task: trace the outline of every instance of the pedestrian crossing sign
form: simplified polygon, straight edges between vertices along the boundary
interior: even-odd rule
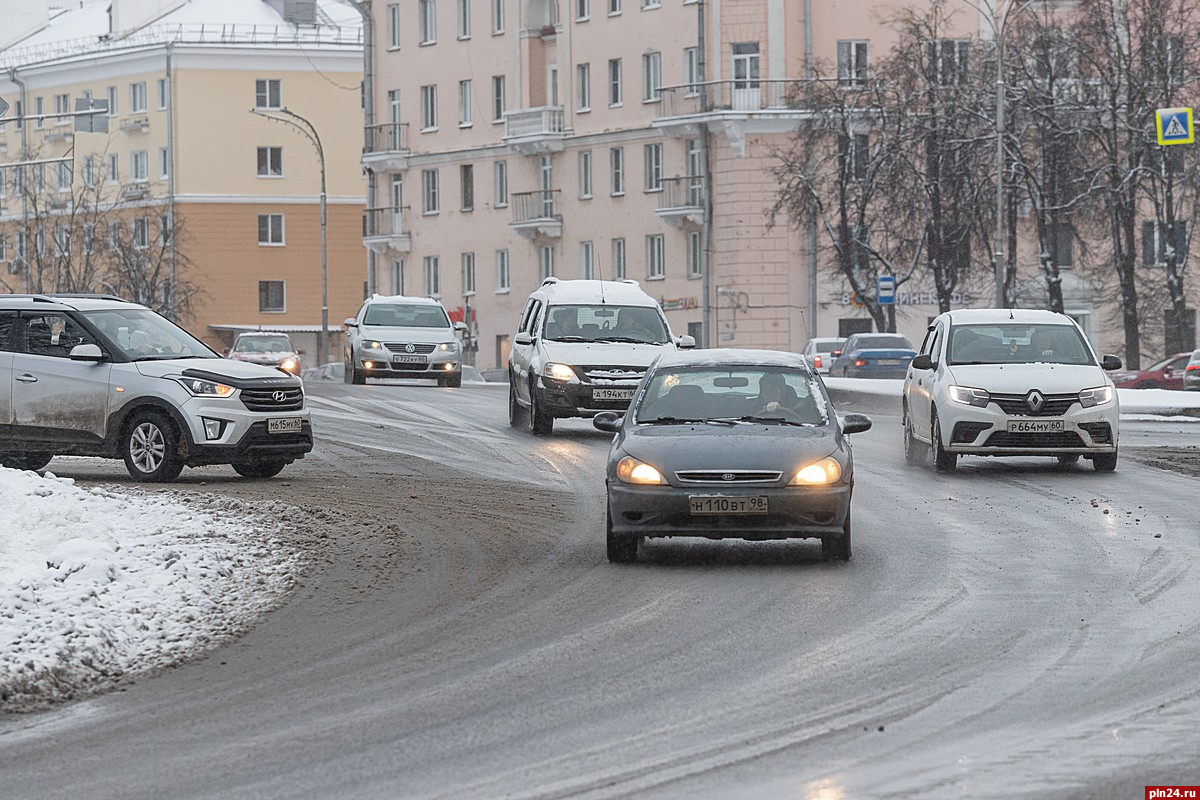
[[[1189,144],[1194,142],[1193,114],[1193,108],[1168,108],[1156,110],[1156,117],[1157,139],[1159,145]]]

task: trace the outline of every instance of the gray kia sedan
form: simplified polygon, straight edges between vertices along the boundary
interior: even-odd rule
[[[625,414],[602,412],[594,418],[595,428],[615,433],[607,465],[607,551],[610,562],[635,562],[643,538],[678,536],[759,540],[819,537],[825,557],[847,561],[851,556],[851,498],[853,486],[853,457],[847,434],[869,430],[872,420],[860,414],[836,415],[822,382],[802,355],[761,350],[715,349],[664,354],[651,365]]]

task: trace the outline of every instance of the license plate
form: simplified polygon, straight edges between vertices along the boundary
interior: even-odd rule
[[[768,514],[768,498],[764,496],[732,497],[723,496],[689,496],[689,510],[691,515],[744,514]]]
[[[268,433],[299,433],[302,429],[302,420],[299,416],[289,418],[272,418],[267,420],[268,428]]]
[[[592,400],[628,400],[632,399],[634,392],[634,388],[592,388]]]
[[[415,355],[400,355],[396,356],[393,356],[393,364],[424,364],[428,362],[425,356]]]
[[[1065,422],[1061,419],[1035,420],[1024,420],[1008,419],[1007,426],[1008,432],[1025,433],[1050,433],[1065,432]]]
[[[879,365],[886,366],[896,366],[901,364],[903,362],[899,359],[878,359],[875,363]]]

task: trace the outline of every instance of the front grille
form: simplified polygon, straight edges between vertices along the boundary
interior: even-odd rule
[[[1074,431],[1051,433],[1022,433],[1002,431],[997,431],[987,438],[984,446],[1000,448],[1027,448],[1036,449],[1059,448],[1080,448],[1084,446],[1081,437]]]
[[[635,383],[641,380],[646,371],[645,367],[617,365],[596,365],[594,366],[584,366],[576,367],[576,371],[581,371],[585,377],[587,381],[594,383],[619,383],[624,384]]]
[[[776,483],[782,478],[782,472],[778,471],[756,470],[685,470],[674,473],[681,483],[732,484],[761,483]]]
[[[951,444],[969,444],[975,441],[975,440],[982,431],[991,427],[991,423],[977,422],[959,422],[955,425],[951,439]]]
[[[433,352],[437,345],[429,343],[414,343],[392,342],[385,342],[384,347],[391,352],[411,354],[428,354]]]
[[[251,411],[268,412],[295,411],[303,408],[303,393],[300,387],[294,387],[283,389],[241,389],[240,398],[245,407]],[[281,399],[276,399],[276,394],[282,395]]]
[[[1091,423],[1082,423],[1078,426],[1087,432],[1096,444],[1112,444],[1112,434],[1110,425],[1106,422],[1093,422]]]
[[[991,402],[996,403],[1007,414],[1011,416],[1063,416],[1078,400],[1078,394],[1044,394],[1045,402],[1041,409],[1035,413],[1029,407],[1026,402],[1027,394],[992,394],[990,398]]]

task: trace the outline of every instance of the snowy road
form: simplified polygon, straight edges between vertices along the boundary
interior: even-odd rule
[[[964,459],[950,477],[903,464],[898,417],[875,410],[873,431],[856,436],[855,557],[848,565],[821,562],[818,543],[652,541],[638,565],[610,566],[604,557],[602,464],[609,439],[581,421],[561,423],[547,440],[508,428],[503,392],[491,386],[448,390],[409,386],[319,384],[311,392],[319,449],[272,482],[242,482],[227,467],[194,470],[163,492],[278,501],[304,509],[314,529],[296,537],[313,564],[288,602],[242,639],[199,661],[53,712],[0,718],[0,797],[7,798],[732,798],[1134,797],[1145,784],[1200,784],[1195,755],[1200,746],[1200,519],[1193,476],[1147,467],[1134,459],[1164,445],[1190,446],[1200,430],[1185,423],[1134,422],[1122,428],[1123,461],[1112,476],[1037,460]],[[59,459],[51,468],[85,485],[128,483],[118,464]]]

